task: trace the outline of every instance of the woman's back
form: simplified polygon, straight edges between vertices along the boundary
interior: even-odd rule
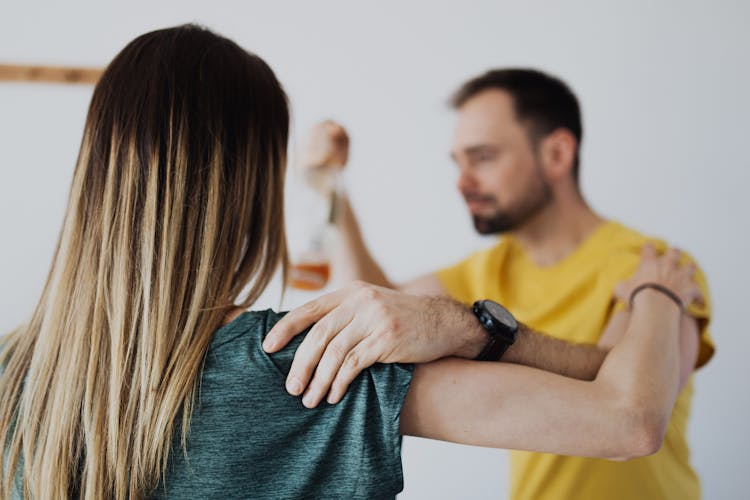
[[[368,498],[393,497],[403,488],[400,452],[399,413],[411,379],[411,367],[407,365],[375,365],[356,380],[344,400],[336,405],[324,404],[313,410],[304,408],[299,398],[289,396],[284,389],[284,382],[300,337],[286,349],[274,355],[267,355],[260,346],[264,336],[282,315],[270,311],[246,312],[216,332],[209,348],[187,437],[187,455],[182,453],[179,430],[175,435],[165,477],[153,493],[156,498]]]
[[[268,64],[233,42],[197,26],[187,25],[147,33],[130,42],[109,64],[93,92],[60,236],[46,284],[29,321],[4,340],[0,360],[5,367],[0,380],[0,456],[4,458],[0,487],[0,497],[11,496],[16,472],[23,461],[22,488],[26,497],[50,499],[142,498],[154,491],[172,457],[180,455],[171,445],[187,439],[174,430],[189,427],[208,350],[228,311],[252,306],[279,268],[288,268],[283,214],[286,156],[289,127],[288,99]]]

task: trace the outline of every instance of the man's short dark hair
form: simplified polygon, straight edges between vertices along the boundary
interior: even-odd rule
[[[451,105],[457,109],[474,96],[488,89],[498,89],[509,93],[512,97],[517,118],[528,130],[530,139],[535,148],[540,139],[559,128],[565,128],[575,136],[578,144],[573,164],[573,178],[578,181],[580,143],[582,139],[582,124],[579,104],[575,95],[567,85],[559,79],[537,70],[517,68],[491,70],[466,82],[455,92],[450,101]]]

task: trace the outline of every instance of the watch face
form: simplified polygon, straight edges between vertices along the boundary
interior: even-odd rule
[[[504,324],[512,328],[517,328],[517,323],[514,317],[503,307],[496,303],[492,301],[485,301],[485,306],[488,312]]]

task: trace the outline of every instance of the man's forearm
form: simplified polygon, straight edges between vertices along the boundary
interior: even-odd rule
[[[606,356],[607,351],[591,344],[576,344],[561,340],[533,330],[525,325],[521,324],[516,342],[506,352],[502,357],[501,361],[529,366],[577,379],[588,380],[594,380]]]
[[[356,280],[360,280],[377,285],[390,288],[395,288],[378,264],[371,255],[363,239],[356,216],[346,195],[342,193],[337,200],[335,225],[338,231],[338,239],[334,259],[335,264],[333,270],[336,281],[342,284]]]
[[[608,352],[594,345],[569,343],[535,331],[523,324],[519,324],[519,331],[516,341],[502,356],[498,361],[513,363],[541,369],[561,375],[584,380],[594,380],[607,353]],[[434,298],[436,302],[444,301],[446,313],[439,320],[438,328],[446,328],[451,331],[446,333],[460,336],[459,350],[455,355],[469,359],[475,359],[489,340],[488,332],[481,326],[472,312],[466,307],[446,298]]]

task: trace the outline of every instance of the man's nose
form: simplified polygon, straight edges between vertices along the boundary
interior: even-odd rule
[[[476,187],[476,181],[474,177],[470,167],[466,165],[460,165],[458,169],[458,177],[456,183],[457,188],[462,192],[472,189]]]

